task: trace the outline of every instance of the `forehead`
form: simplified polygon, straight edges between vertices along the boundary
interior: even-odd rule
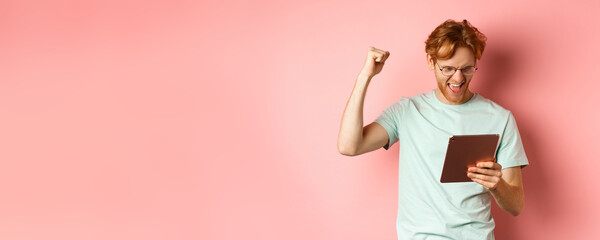
[[[451,58],[444,60],[438,60],[438,64],[440,65],[447,66],[462,67],[467,66],[473,66],[475,63],[475,57],[473,53],[470,48],[466,47],[460,47],[458,48],[457,48],[454,54]]]

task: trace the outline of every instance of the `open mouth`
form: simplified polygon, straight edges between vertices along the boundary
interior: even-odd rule
[[[465,82],[462,82],[457,84],[453,83],[448,83],[448,86],[451,92],[456,94],[459,93],[460,93]]]

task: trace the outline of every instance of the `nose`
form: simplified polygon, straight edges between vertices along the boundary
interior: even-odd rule
[[[456,71],[451,78],[452,79],[453,79],[458,82],[462,82],[465,78],[463,74],[461,69],[457,69]]]

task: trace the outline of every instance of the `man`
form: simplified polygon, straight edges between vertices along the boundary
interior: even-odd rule
[[[388,150],[396,141],[400,143],[399,164],[399,182],[397,228],[398,239],[494,239],[493,231],[495,224],[490,212],[492,197],[503,210],[515,216],[523,210],[524,196],[521,169],[528,163],[513,114],[490,100],[469,90],[469,85],[477,69],[476,64],[481,58],[487,38],[466,20],[459,22],[448,20],[436,28],[429,36],[426,42],[427,63],[434,74],[437,84],[437,89],[409,98],[402,98],[384,110],[373,123],[363,127],[363,105],[367,87],[373,77],[380,72],[391,53],[373,47],[369,50],[365,64],[357,79],[343,115],[338,140],[338,149],[341,154],[355,156],[381,148]],[[453,135],[466,135],[471,134],[500,134],[500,139],[495,162],[480,162],[465,173],[473,182],[451,183],[441,183],[440,179],[449,137]]]

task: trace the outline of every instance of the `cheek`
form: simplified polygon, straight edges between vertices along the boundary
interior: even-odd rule
[[[436,76],[436,78],[437,82],[441,85],[446,85],[447,83],[450,78],[449,78],[445,76]]]
[[[471,82],[473,76],[471,76],[467,78],[466,79],[467,84]]]

